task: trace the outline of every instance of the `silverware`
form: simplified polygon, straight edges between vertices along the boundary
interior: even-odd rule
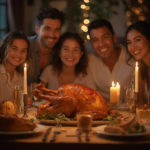
[[[43,137],[42,138],[42,142],[45,142],[48,136],[52,129],[53,128],[48,128],[45,133]]]
[[[61,128],[60,130],[61,127],[56,127],[53,133],[53,135],[51,139],[50,138],[50,142],[55,142],[56,140],[57,133],[58,134],[62,133],[61,132]]]
[[[87,131],[89,130],[85,131],[85,138],[86,142],[89,142],[90,140],[89,135],[89,131]]]
[[[77,131],[77,135],[78,141],[80,144],[82,140],[81,141],[81,137],[82,131],[78,129]]]

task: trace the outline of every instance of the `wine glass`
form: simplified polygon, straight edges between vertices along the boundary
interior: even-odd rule
[[[29,95],[32,99],[32,106],[35,107],[36,107],[36,103],[38,99],[37,98],[37,97],[33,95],[33,90],[37,87],[37,83],[34,82],[30,84],[29,89]]]

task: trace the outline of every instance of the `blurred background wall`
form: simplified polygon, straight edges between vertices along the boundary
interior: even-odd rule
[[[28,35],[33,35],[34,33],[35,18],[40,9],[47,7],[55,7],[62,11],[66,14],[66,23],[63,28],[62,32],[68,30],[72,31],[77,31],[87,39],[88,37],[87,31],[87,27],[90,21],[99,18],[104,18],[110,21],[112,24],[119,40],[122,41],[127,27],[132,23],[138,20],[145,20],[150,21],[150,0],[0,0],[0,40],[7,32],[18,29],[22,30]]]

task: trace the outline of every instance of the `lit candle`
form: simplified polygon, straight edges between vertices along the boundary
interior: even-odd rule
[[[24,94],[27,94],[27,64],[25,62],[24,69]]]
[[[136,62],[135,71],[135,91],[137,94],[139,90],[138,79],[138,73],[139,71],[138,62]]]
[[[117,103],[119,103],[120,99],[120,85],[118,81],[116,85],[117,97]]]
[[[115,104],[119,103],[120,99],[120,86],[118,81],[116,85],[115,84],[113,80],[112,85],[112,87],[110,87],[110,103],[117,103]]]
[[[116,103],[117,97],[116,87],[114,81],[112,81],[112,87],[110,87],[110,103]]]

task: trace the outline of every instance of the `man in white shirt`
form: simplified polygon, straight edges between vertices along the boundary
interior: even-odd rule
[[[117,47],[116,44],[117,40],[116,35],[113,30],[112,25],[107,21],[102,19],[98,19],[91,22],[88,29],[91,43],[95,52],[95,54],[90,54],[89,57],[89,69],[95,82],[97,89],[104,98],[108,101],[110,100],[110,88],[113,80],[115,82],[119,82],[119,83],[121,87],[121,101],[125,100],[124,99],[125,93],[125,88],[130,81],[133,75],[134,68],[128,63],[129,56],[125,48],[122,46]]]

